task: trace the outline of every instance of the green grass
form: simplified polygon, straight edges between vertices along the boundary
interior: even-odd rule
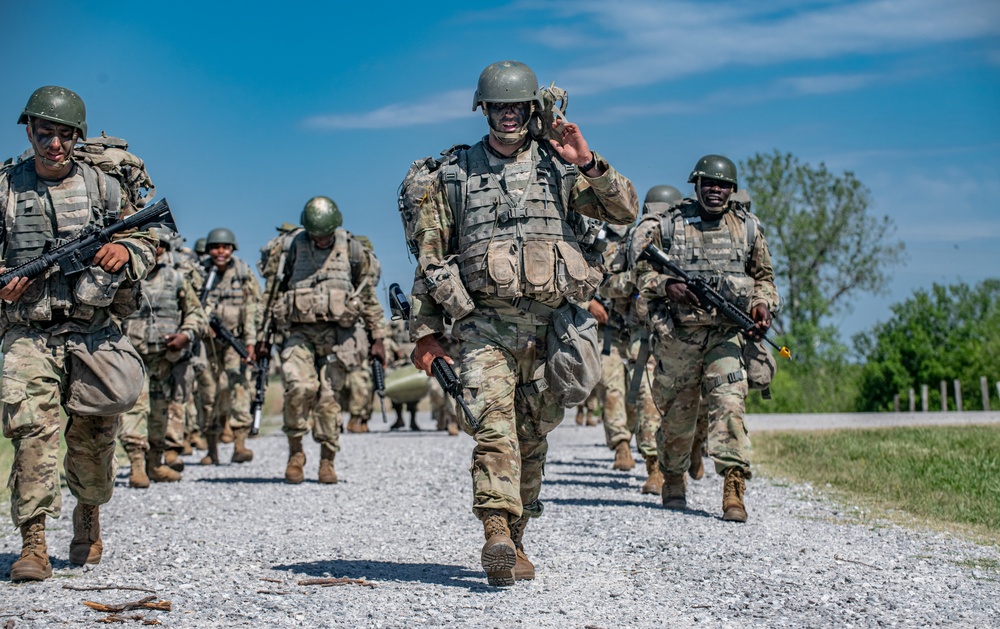
[[[822,489],[828,485],[848,501],[873,508],[911,524],[915,522],[952,530],[963,530],[995,542],[1000,528],[1000,426],[963,426],[959,427],[919,427],[811,432],[760,432],[753,436],[755,463],[765,475],[809,482]]]

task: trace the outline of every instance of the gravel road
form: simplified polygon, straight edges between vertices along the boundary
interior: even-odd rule
[[[113,501],[102,509],[104,556],[101,564],[78,569],[67,562],[74,500],[65,491],[65,516],[49,523],[48,540],[56,576],[42,583],[16,584],[0,580],[0,628],[94,626],[108,615],[83,606],[84,600],[116,605],[151,596],[171,602],[171,611],[126,611],[169,627],[625,627],[1000,626],[1000,550],[943,533],[902,528],[833,501],[818,488],[757,477],[748,484],[749,523],[741,525],[720,521],[721,480],[713,475],[689,485],[689,512],[663,511],[658,497],[639,494],[645,471],[614,472],[601,427],[578,427],[570,419],[553,432],[542,497],[546,513],[527,528],[526,546],[539,578],[502,591],[488,587],[478,562],[483,530],[469,510],[471,437],[432,432],[344,434],[336,465],[342,482],[329,487],[317,484],[318,446],[309,442],[306,483],[293,487],[282,483],[287,442],[279,432],[252,440],[255,460],[247,465],[189,466],[182,482],[129,490],[123,468]],[[0,538],[0,574],[6,576],[21,547],[18,533],[5,526]],[[336,577],[367,581],[336,586],[302,585],[302,580]],[[69,590],[112,585],[152,590]],[[222,447],[227,461],[232,446]]]

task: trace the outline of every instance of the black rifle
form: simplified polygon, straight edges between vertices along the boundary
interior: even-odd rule
[[[388,423],[385,409],[385,374],[384,367],[381,362],[377,357],[372,357],[372,374],[374,389],[380,399],[381,411],[384,423]]]
[[[250,407],[250,412],[253,417],[253,421],[250,431],[250,435],[257,435],[259,432],[262,410],[264,402],[269,375],[270,355],[269,352],[257,358],[256,369],[257,370],[255,382],[255,394]]]
[[[460,405],[473,431],[478,431],[479,423],[467,405],[463,397],[464,389],[459,378],[455,373],[450,364],[441,357],[436,357],[432,362],[431,369],[432,373],[446,393],[455,399]],[[409,321],[411,307],[405,295],[397,283],[392,283],[389,288],[390,309],[393,314],[393,318],[402,318]]]
[[[6,270],[0,277],[0,288],[6,287],[14,278],[34,278],[57,265],[65,276],[71,276],[81,273],[92,264],[93,258],[101,247],[111,242],[114,235],[128,230],[146,227],[160,226],[177,229],[165,198],[137,212],[112,223],[102,228],[95,224],[86,226],[77,237],[63,244],[49,248],[37,257],[16,267]]]
[[[776,349],[782,357],[791,359],[791,353],[787,347],[779,346],[764,334],[760,333],[754,320],[738,307],[727,300],[706,282],[704,278],[698,277],[692,277],[670,260],[662,250],[650,243],[643,250],[637,259],[648,261],[661,272],[669,271],[687,284],[703,305],[709,305],[714,307],[739,327],[743,333],[751,339],[756,340],[750,332],[757,330],[756,335]]]

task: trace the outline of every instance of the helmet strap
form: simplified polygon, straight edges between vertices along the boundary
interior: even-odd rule
[[[488,120],[492,135],[496,138],[499,143],[505,145],[514,145],[523,141],[528,132],[528,124],[535,111],[535,103],[531,101],[528,115],[524,123],[517,131],[511,132],[507,132],[501,131],[493,127],[489,114],[486,102],[482,102],[482,108],[483,114]]]
[[[699,176],[696,183],[695,189],[697,200],[703,211],[711,215],[718,216],[724,214],[727,210],[728,204],[721,207],[708,206],[703,199],[701,186],[702,178],[703,177]]]

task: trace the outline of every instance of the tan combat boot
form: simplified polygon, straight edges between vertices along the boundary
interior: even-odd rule
[[[251,461],[254,455],[253,451],[246,447],[246,440],[249,435],[249,427],[242,427],[233,431],[234,439],[234,449],[231,461],[233,463],[242,463]]]
[[[578,406],[576,417],[576,425],[584,425],[585,421],[584,409]]]
[[[234,442],[234,432],[230,426],[228,418],[227,418],[224,423],[222,432],[219,437],[219,442],[226,444]]]
[[[322,484],[334,484],[338,482],[338,478],[334,468],[334,460],[336,452],[334,450],[323,445],[321,448],[321,458],[319,468],[318,481]]]
[[[620,441],[615,447],[615,458],[611,469],[625,471],[632,470],[635,466],[635,461],[632,454],[629,441]]]
[[[184,462],[180,459],[180,455],[177,450],[171,449],[164,450],[164,464],[171,469],[177,472],[182,472],[184,469]]]
[[[459,428],[457,422],[450,422],[447,426],[447,431],[448,435],[453,436],[457,436],[459,433]]]
[[[304,481],[304,473],[303,468],[307,459],[302,448],[302,437],[294,437],[288,436],[289,448],[289,458],[286,466],[285,475],[285,482],[292,484],[298,484]]]
[[[20,530],[22,538],[22,548],[20,558],[11,565],[10,572],[10,581],[39,581],[44,580],[52,576],[52,569],[48,556],[45,535],[45,515],[43,514],[30,519],[20,526]]]
[[[684,474],[674,475],[666,474],[661,492],[662,503],[665,508],[675,510],[686,510],[686,480]]]
[[[182,479],[182,475],[178,472],[163,464],[163,450],[158,450],[150,449],[146,455],[146,472],[150,480],[154,482],[176,482]]]
[[[186,436],[182,441],[182,446],[180,454],[184,456],[190,455],[193,453],[194,449],[189,437],[190,436]]]
[[[688,473],[693,480],[701,480],[704,476],[704,468],[702,450],[705,442],[700,440],[695,440],[692,447],[690,458],[690,463]]]
[[[189,435],[189,442],[191,447],[195,450],[207,450],[207,443],[205,438],[197,428]]]
[[[647,479],[641,489],[641,494],[661,494],[664,478],[659,468],[657,455],[645,456],[645,462],[647,474]]]
[[[208,435],[206,439],[206,454],[200,461],[200,465],[219,465],[218,446],[218,437],[215,435]]]
[[[481,551],[481,564],[485,571],[489,585],[500,587],[508,587],[514,584],[514,569],[517,559],[516,548],[511,538],[506,511],[491,509],[483,510],[481,517],[484,525],[484,533],[487,540]]]
[[[71,563],[78,566],[100,563],[102,557],[103,545],[100,536],[99,506],[78,503],[73,513],[73,525],[74,535],[70,544],[69,558]]]
[[[726,470],[723,491],[723,521],[746,522],[748,518],[744,503],[745,481],[744,473],[740,468],[733,467]]]
[[[513,571],[515,580],[533,580],[535,577],[535,569],[533,563],[529,560],[524,551],[523,542],[524,531],[530,517],[523,516],[511,520],[509,526],[511,533],[511,538],[514,543],[516,550],[516,559]]]
[[[129,486],[133,488],[148,488],[150,484],[150,480],[146,472],[146,458],[144,450],[140,449],[134,449],[128,451],[131,468],[129,478]]]
[[[360,417],[352,414],[346,427],[347,432],[354,433],[360,433],[365,432],[362,421]]]
[[[600,422],[600,418],[595,414],[590,414],[586,422],[586,426],[597,426]]]

